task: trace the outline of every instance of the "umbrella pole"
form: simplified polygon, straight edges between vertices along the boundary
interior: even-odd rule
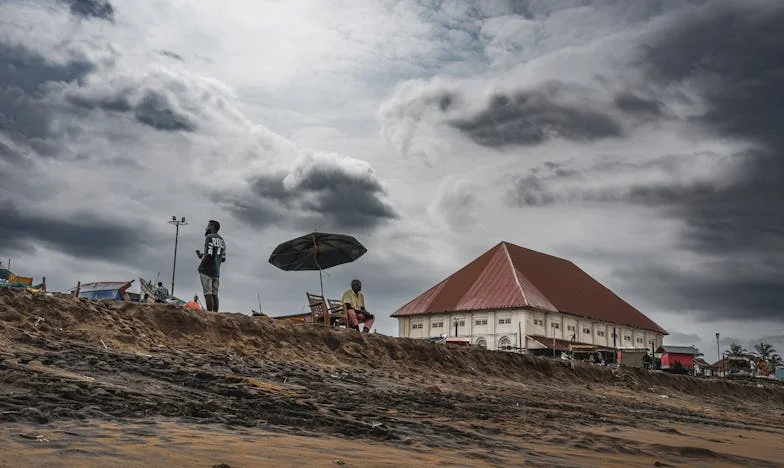
[[[324,293],[323,281],[322,270],[319,264],[318,257],[318,247],[315,236],[315,230],[314,232],[313,238],[314,248],[314,258],[319,268],[319,276],[321,293],[322,301],[323,314],[324,318],[324,326],[330,326],[329,315],[329,310],[326,297]]]
[[[329,326],[330,322],[329,321],[330,317],[329,316],[329,310],[326,297],[324,291],[323,280],[322,275],[322,271],[319,267],[319,275],[321,291],[322,303],[324,314],[325,326]]]

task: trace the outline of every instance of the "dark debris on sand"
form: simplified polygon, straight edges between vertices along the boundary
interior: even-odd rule
[[[574,435],[580,428],[609,427],[615,435],[631,427],[665,429],[672,422],[720,427],[746,427],[750,422],[732,421],[657,397],[661,394],[686,395],[696,392],[719,406],[762,402],[780,410],[784,405],[784,388],[772,386],[759,387],[725,382],[706,382],[690,377],[665,375],[639,370],[619,370],[579,364],[572,367],[559,361],[507,353],[450,347],[418,341],[315,328],[236,314],[211,314],[162,305],[139,305],[42,296],[22,291],[0,290],[0,421],[42,424],[61,419],[144,419],[163,417],[199,424],[220,424],[230,427],[260,427],[272,431],[311,436],[324,434],[380,441],[405,447],[478,448],[477,456],[497,464],[491,450],[517,450],[529,439],[605,453],[646,453],[646,446],[619,445],[611,436]],[[754,419],[754,427],[784,430],[784,419]],[[708,456],[689,451],[669,454],[672,460]],[[619,392],[640,398],[612,398]]]

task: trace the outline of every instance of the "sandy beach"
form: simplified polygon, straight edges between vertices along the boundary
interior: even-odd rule
[[[507,353],[454,347],[342,330],[322,329],[237,314],[191,312],[171,306],[89,301],[30,294],[25,291],[0,290],[0,466],[414,466],[784,466],[784,386],[766,381],[731,382],[670,375],[638,369],[618,369]]]

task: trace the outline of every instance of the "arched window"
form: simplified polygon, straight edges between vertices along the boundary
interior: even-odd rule
[[[483,338],[478,338],[476,342],[476,346],[485,349],[487,348],[487,344],[485,339]]]
[[[504,336],[499,339],[497,349],[500,350],[510,350],[511,346],[511,341],[508,337]]]

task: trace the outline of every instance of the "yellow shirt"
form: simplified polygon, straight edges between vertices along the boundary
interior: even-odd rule
[[[363,296],[362,292],[356,293],[351,289],[349,289],[342,295],[341,303],[345,310],[345,304],[349,304],[353,306],[354,310],[362,310],[365,306],[364,296]]]

